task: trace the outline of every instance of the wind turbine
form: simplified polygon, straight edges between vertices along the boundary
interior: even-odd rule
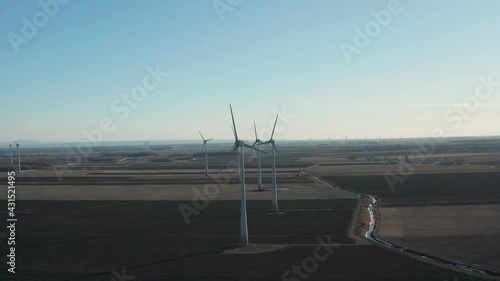
[[[20,174],[21,172],[21,167],[20,152],[20,146],[18,142],[14,141],[15,145],[16,143],[18,158],[18,168]]]
[[[248,233],[247,218],[246,201],[245,182],[244,159],[244,148],[246,147],[251,149],[256,150],[255,148],[247,144],[246,142],[239,140],[237,133],[234,117],[231,104],[230,106],[231,115],[233,126],[233,132],[235,140],[233,147],[231,152],[239,151],[239,163],[238,165],[240,173],[241,191],[241,213],[240,236],[240,240],[241,244],[246,245],[248,244]]]
[[[10,152],[11,164],[12,166],[14,162],[13,161],[13,153],[12,144],[9,144]]]
[[[257,145],[258,164],[258,191],[263,191],[262,185],[261,166],[261,158],[260,145],[264,143],[258,138],[256,126],[255,121],[254,122],[255,139],[256,138],[254,145],[253,143],[253,146]]]
[[[206,139],[204,138],[200,131],[198,132],[203,140],[202,152],[204,148],[205,154],[205,175],[208,176],[208,154],[207,150],[208,144],[207,145],[208,141],[214,140],[212,139],[214,138]]]
[[[273,198],[272,207],[273,211],[277,212],[278,210],[277,192],[276,179],[276,155],[277,151],[273,137],[279,114],[277,114],[275,121],[270,139],[262,144],[271,144],[272,148],[272,153],[273,159],[272,168],[273,172],[272,179],[272,184]]]

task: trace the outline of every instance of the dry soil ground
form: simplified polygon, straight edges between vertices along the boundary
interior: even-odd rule
[[[344,156],[357,151],[360,147],[306,147],[297,145],[280,149],[278,180],[281,213],[275,214],[268,211],[271,205],[269,153],[263,158],[265,192],[256,192],[256,159],[249,156],[247,167],[247,187],[250,247],[239,247],[240,191],[234,168],[219,171],[228,160],[227,155],[214,153],[211,158],[212,177],[204,177],[199,153],[192,153],[186,148],[153,149],[152,153],[125,148],[95,151],[86,161],[72,165],[65,165],[65,151],[33,153],[29,167],[37,170],[24,172],[17,177],[17,274],[15,278],[5,273],[5,262],[0,269],[2,280],[120,280],[116,275],[123,269],[138,280],[283,280],[283,273],[311,259],[319,245],[317,239],[330,240],[331,254],[305,277],[287,275],[288,280],[454,280],[480,280],[482,278],[412,258],[351,236],[350,226],[361,211],[359,201],[354,194],[334,189],[307,176],[299,170],[318,164],[339,163],[343,165],[321,166],[323,176],[350,176],[336,170],[350,171],[360,161],[346,161]],[[219,193],[208,201],[207,205],[185,222],[179,209],[180,204],[194,206],[193,199],[209,185],[213,185],[223,178],[229,181],[220,185]],[[353,176],[341,185],[349,189],[364,188],[370,190],[370,180],[362,186],[352,185]],[[404,149],[396,148],[377,150],[379,154],[396,155]],[[52,165],[62,170],[62,177],[57,177]],[[1,253],[6,253],[6,243],[1,243],[0,248]],[[485,194],[495,194],[491,188],[485,187]],[[0,199],[5,202],[7,192],[2,192]],[[477,243],[484,245],[485,241],[479,238]]]

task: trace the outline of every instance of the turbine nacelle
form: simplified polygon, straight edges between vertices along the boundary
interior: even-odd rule
[[[254,122],[254,126],[255,138],[256,138],[254,143],[253,146],[258,145],[260,145],[264,143],[263,141],[262,141],[258,138],[256,126],[255,121]]]
[[[233,126],[232,127],[233,133],[235,140],[231,152],[233,152],[237,151],[237,149],[241,147],[245,147],[254,150],[258,150],[252,145],[247,144],[247,142],[240,140],[239,140],[236,127],[233,113],[231,103],[230,105],[230,109],[232,121]]]
[[[207,143],[208,142],[214,139],[215,138],[205,139],[204,137],[200,131],[198,131],[203,141],[202,150],[202,152],[205,147],[206,147]]]
[[[257,145],[261,145],[265,143],[259,139],[256,139],[253,145],[253,146]]]
[[[209,173],[208,160],[208,147],[207,143],[212,140],[213,140],[213,138],[207,139],[206,140],[200,131],[198,131],[203,141],[203,144],[201,149],[202,153],[204,150],[205,154],[205,174],[207,177]]]
[[[270,145],[275,152],[279,155],[279,153],[277,149],[275,144],[275,140],[272,139],[268,141],[261,143],[264,145]]]

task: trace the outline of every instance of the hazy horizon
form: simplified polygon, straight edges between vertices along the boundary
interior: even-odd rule
[[[155,139],[117,140],[105,140],[101,142],[94,142],[92,146],[117,146],[121,145],[128,146],[144,146],[147,141],[150,146],[169,145],[198,145],[202,146],[202,140],[201,139]],[[363,141],[374,142],[380,141],[384,143],[397,142],[407,143],[416,140],[429,140],[433,137],[407,137],[405,138],[397,136],[393,138],[389,137],[374,138],[350,137],[348,139],[348,143],[365,142]],[[26,140],[16,140],[23,147],[28,147],[32,148],[48,146],[49,147],[55,147],[61,145],[71,145],[90,142],[86,138],[79,141],[70,142],[60,141],[48,141]],[[316,139],[312,138],[308,139],[291,139],[275,138],[276,142],[281,144],[286,143],[306,143],[311,141],[317,143],[323,143],[344,144],[346,140],[345,137],[336,139],[332,138],[320,139]],[[486,135],[482,136],[461,136],[445,137],[445,139],[450,141],[466,139],[500,139],[500,135]],[[232,139],[215,139],[210,142],[211,146],[228,145],[232,145],[234,142],[234,138]],[[14,141],[0,141],[0,145],[4,146],[0,150],[7,149],[9,144],[14,144]],[[252,144],[255,139],[246,138],[242,140]],[[440,141],[436,137],[435,141]]]

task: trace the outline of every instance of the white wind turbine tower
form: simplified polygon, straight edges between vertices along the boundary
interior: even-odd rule
[[[235,141],[231,152],[239,151],[239,164],[238,164],[241,176],[240,175],[241,181],[241,211],[240,240],[241,244],[246,245],[248,244],[248,236],[247,217],[246,202],[245,181],[244,158],[244,146],[251,149],[256,150],[255,148],[240,140],[238,138],[237,132],[235,124],[234,117],[231,105],[230,104],[230,108],[233,126],[233,130]]]
[[[14,164],[13,159],[13,150],[12,146],[13,148],[12,144],[9,144],[10,151],[11,165],[13,165]]]
[[[20,174],[21,172],[21,167],[20,152],[20,145],[18,140],[18,142],[14,141],[15,145],[16,143],[18,158],[18,168]]]
[[[212,140],[213,140],[213,138],[207,139],[205,139],[200,131],[198,132],[203,140],[202,152],[204,149],[205,155],[205,175],[208,176],[208,145],[207,143]]]
[[[237,153],[238,159],[238,180],[241,181],[241,168],[239,164],[240,162],[240,152],[238,149]],[[232,126],[233,135],[235,135],[235,130]]]
[[[277,192],[276,179],[276,155],[277,151],[273,137],[278,118],[278,114],[277,114],[270,139],[262,144],[271,144],[272,148],[272,153],[273,159],[272,168],[273,172],[272,179],[272,186],[273,198],[272,207],[273,211],[277,212],[278,210]]]
[[[264,143],[258,138],[255,121],[254,120],[254,125],[255,137],[256,139],[253,145],[253,146],[257,145],[258,164],[258,191],[263,191],[262,184],[261,164],[261,156],[260,145]]]

